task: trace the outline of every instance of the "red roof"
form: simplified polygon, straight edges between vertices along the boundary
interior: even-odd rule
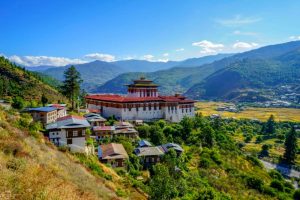
[[[85,118],[81,116],[69,115],[67,116],[65,116],[57,119],[57,121],[60,121],[72,118],[76,119],[85,120]]]
[[[183,96],[167,96],[149,97],[130,97],[118,95],[113,95],[103,94],[101,95],[98,94],[94,95],[89,95],[85,97],[87,99],[98,100],[110,102],[117,102],[122,103],[129,102],[127,103],[134,102],[147,102],[152,101],[169,102],[188,103],[194,103],[195,101],[187,99]]]

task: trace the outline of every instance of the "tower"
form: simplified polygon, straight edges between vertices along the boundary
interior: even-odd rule
[[[154,84],[153,81],[149,80],[142,76],[140,79],[136,80],[134,80],[132,84],[127,85],[128,89],[128,97],[157,97],[158,95],[158,88],[157,90],[158,85]]]

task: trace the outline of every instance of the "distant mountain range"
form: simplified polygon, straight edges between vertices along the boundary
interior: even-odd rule
[[[295,41],[282,44],[266,46],[258,49],[230,56],[213,62],[209,64],[204,64],[197,67],[184,67],[180,66],[165,70],[142,74],[161,85],[160,92],[166,94],[171,94],[177,92],[181,92],[192,98],[197,99],[230,100],[243,101],[270,100],[276,92],[271,89],[287,84],[298,91],[297,87],[300,83],[300,70],[299,72],[300,61],[299,57],[300,41]],[[92,91],[96,93],[125,93],[127,88],[123,85],[138,77],[142,73],[124,73],[109,81]]]
[[[199,66],[203,64],[209,63],[232,55],[233,54],[219,54],[217,55],[207,56],[199,58],[193,58],[182,61],[156,62],[152,62],[144,60],[126,60],[113,62],[95,61],[88,63],[75,65],[76,69],[80,72],[83,80],[83,88],[87,91],[91,92],[93,91],[97,91],[97,88],[106,82],[116,77],[121,74],[128,72],[134,72],[138,71],[143,73],[152,72],[159,70],[164,70],[169,69],[176,66],[188,67],[195,66]],[[32,67],[25,67],[29,70],[33,71],[37,71],[44,74],[52,77],[60,81],[64,80],[64,72],[70,65],[59,67],[44,66]]]
[[[282,86],[288,86],[288,89],[282,93],[294,93],[299,90],[300,86],[300,42],[293,42],[284,44],[270,46],[259,49],[256,51],[249,52],[250,57],[243,55],[238,59],[229,64],[227,67],[215,72],[197,84],[191,87],[185,94],[196,99],[211,99],[218,100],[241,101],[252,101],[273,100],[273,97],[283,91],[279,90]]]
[[[261,48],[238,54],[223,54],[189,59],[182,61],[156,62],[152,62],[141,60],[131,60],[111,62],[110,63],[99,61],[77,65],[75,66],[81,74],[84,81],[83,87],[89,92],[94,93],[126,93],[126,84],[142,75],[145,76],[160,85],[159,89],[161,94],[166,94],[183,93],[191,98],[196,99],[224,100],[235,101],[256,101],[272,100],[278,93],[280,87],[287,85],[290,92],[300,92],[300,40],[286,43],[266,46]],[[68,66],[45,69],[42,73],[49,75],[57,79],[62,80],[64,71]]]

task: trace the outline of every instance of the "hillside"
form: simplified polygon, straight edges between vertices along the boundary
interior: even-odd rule
[[[281,95],[278,89],[282,86],[288,86],[293,89],[293,87],[300,84],[300,64],[299,60],[300,54],[299,49],[294,50],[285,54],[268,59],[245,59],[232,63],[228,67],[218,71],[208,77],[202,82],[193,86],[193,87],[188,90],[186,94],[191,97],[198,99],[236,100],[237,101],[252,101],[261,100],[259,101],[269,100],[276,96]]]
[[[219,55],[206,56],[198,58],[193,58],[182,61],[155,62],[143,60],[124,60],[112,62],[95,61],[88,63],[75,65],[76,69],[80,72],[83,80],[83,88],[90,92],[95,91],[95,88],[125,72],[142,72],[144,73],[149,72],[149,73],[160,70],[165,70],[176,66],[181,67],[188,67],[199,66],[205,64],[230,56],[232,54],[217,54]],[[29,67],[25,67],[27,70],[39,72],[40,73],[62,81],[64,72],[69,66],[56,67],[46,66]]]
[[[0,98],[14,97],[18,96],[23,98],[29,101],[34,100],[40,100],[41,96],[44,94],[50,102],[66,101],[65,97],[62,96],[57,90],[50,86],[47,82],[46,77],[42,77],[37,74],[27,71],[11,63],[6,59],[4,57],[0,57]]]
[[[224,99],[228,92],[226,88],[235,87],[234,84],[238,85],[241,89],[245,89],[250,84],[258,85],[268,77],[268,85],[272,84],[277,81],[280,81],[280,74],[284,73],[284,77],[288,79],[289,70],[294,70],[293,67],[282,70],[287,63],[293,64],[295,65],[299,59],[296,55],[291,53],[299,48],[300,48],[300,41],[295,41],[282,44],[272,45],[267,46],[257,49],[227,57],[213,62],[196,67],[192,67],[179,65],[173,68],[149,73],[143,73],[143,75],[152,79],[157,83],[161,85],[160,92],[164,94],[168,94],[176,92],[186,93],[189,96],[193,98],[216,98]],[[126,83],[130,80],[140,75],[141,74],[125,73],[111,80],[91,92],[125,93],[125,87],[119,86]],[[237,74],[236,71],[243,71],[243,74]],[[202,87],[204,79],[207,84]],[[263,73],[265,76],[259,76],[259,73]],[[208,93],[203,95],[204,90]],[[241,70],[239,66],[244,66]],[[236,96],[234,93],[230,95]],[[293,82],[294,79],[289,82]],[[266,97],[260,97],[264,99]]]
[[[110,169],[96,161],[93,167],[94,171],[89,169],[80,164],[80,160],[74,155],[58,151],[56,147],[43,139],[42,134],[32,129],[28,130],[28,126],[30,126],[30,119],[26,116],[21,116],[17,113],[7,113],[0,108],[0,179],[0,195],[1,199],[59,199],[86,199],[90,200],[103,199],[121,199],[125,198],[136,199],[146,199],[144,195],[123,182],[122,178]]]
[[[92,88],[96,86],[100,85],[107,81],[124,72],[126,71],[122,68],[118,66],[111,63],[100,61],[94,61],[94,62],[82,64],[74,65],[78,72],[79,71],[84,82],[83,83],[83,88],[88,91]],[[66,66],[62,67],[58,67],[50,68],[42,72],[45,74],[53,77],[61,81],[64,79],[64,71],[70,66]]]

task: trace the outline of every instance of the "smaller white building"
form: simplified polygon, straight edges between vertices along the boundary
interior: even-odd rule
[[[89,123],[84,117],[78,116],[67,116],[60,118],[55,122],[46,126],[46,130],[47,130],[49,134],[49,138],[55,145],[60,146],[68,146],[72,152],[81,152],[89,154],[94,152],[94,150],[93,146],[89,147],[87,144],[86,140],[87,138],[86,133],[86,129],[90,129],[90,125]]]

